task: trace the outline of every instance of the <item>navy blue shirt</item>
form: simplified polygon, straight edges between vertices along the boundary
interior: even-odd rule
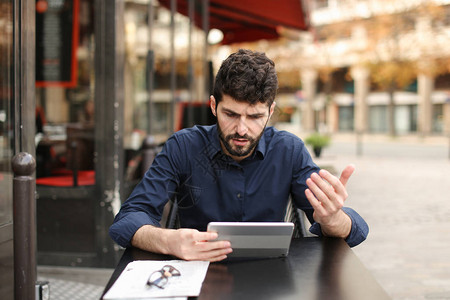
[[[164,206],[171,199],[177,199],[181,227],[205,231],[208,223],[212,221],[258,221],[275,222],[284,220],[290,194],[296,206],[304,211],[312,224],[310,231],[315,234],[322,235],[320,225],[314,222],[313,209],[305,195],[306,180],[314,172],[318,172],[319,168],[314,162],[301,139],[290,133],[270,127],[266,128],[255,150],[250,157],[238,162],[223,153],[220,144],[216,125],[212,126],[197,126],[179,131],[169,138],[140,183],[135,188],[129,198],[123,204],[110,229],[110,235],[116,243],[124,247],[131,246],[131,240],[136,231],[142,226],[147,224],[159,226]],[[368,225],[354,210],[344,207],[344,212],[348,214],[352,221],[351,233],[346,240],[350,247],[361,243],[368,235]]]

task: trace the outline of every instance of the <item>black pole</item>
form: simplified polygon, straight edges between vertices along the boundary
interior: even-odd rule
[[[189,93],[188,114],[188,118],[187,127],[190,127],[194,125],[193,99],[194,87],[194,70],[192,58],[192,35],[194,24],[195,0],[191,0],[188,4],[189,29],[188,36],[188,83]]]
[[[147,83],[148,102],[147,105],[147,133],[150,135],[154,134],[153,133],[153,101],[152,97],[154,86],[153,88],[154,74],[154,51],[152,50],[148,50],[147,55],[146,61]]]
[[[142,175],[143,177],[152,164],[155,157],[157,153],[157,148],[158,146],[153,136],[149,135],[143,140],[142,147],[143,150],[141,176]]]
[[[70,144],[70,150],[72,153],[72,161],[71,163],[73,175],[73,186],[78,186],[78,162],[77,164],[78,159],[78,155],[79,155],[77,147],[77,143],[76,141],[72,141]]]
[[[203,64],[204,80],[205,78],[204,87],[204,99],[201,100],[208,104],[210,93],[210,73],[208,51],[209,50],[208,35],[210,29],[209,20],[209,0],[202,0],[202,25],[205,36],[203,53],[204,59]],[[207,124],[207,114],[209,109],[206,105],[202,105],[201,120],[201,124]]]
[[[149,1],[148,8],[148,43],[147,62],[146,60],[147,66],[146,70],[147,74],[147,91],[148,95],[147,114],[147,132],[149,135],[153,134],[153,100],[152,95],[153,97],[154,81],[154,62],[153,39],[153,26],[154,12],[153,1]]]
[[[29,154],[21,151],[12,158],[12,168],[14,173],[13,186],[13,206],[14,240],[14,287],[16,300],[22,300],[35,299],[36,271],[36,217],[35,194],[35,181],[32,177],[36,167],[35,159]]]
[[[177,10],[177,0],[170,0],[170,7],[171,8],[170,15],[170,42],[171,66],[170,87],[171,93],[170,112],[170,116],[169,133],[173,133],[175,128],[174,124],[175,112],[176,93],[177,83],[176,79],[177,73],[176,74],[175,40],[175,14]]]

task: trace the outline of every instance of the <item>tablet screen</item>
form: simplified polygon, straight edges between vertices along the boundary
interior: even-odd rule
[[[289,248],[292,237],[294,226],[293,222],[212,222],[208,224],[208,231],[214,231],[218,233],[218,240],[229,240],[234,251],[227,256],[229,257],[282,257],[288,255]]]

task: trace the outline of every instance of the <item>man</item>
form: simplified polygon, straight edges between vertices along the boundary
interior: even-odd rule
[[[343,207],[347,194],[345,186],[354,169],[353,165],[346,167],[339,179],[314,164],[302,141],[295,135],[266,126],[274,111],[278,81],[273,62],[262,53],[245,50],[239,50],[224,61],[216,77],[213,95],[210,99],[212,113],[217,117],[217,124],[212,126],[197,126],[179,131],[169,138],[140,183],[136,187],[127,201],[123,204],[110,229],[110,236],[123,247],[133,246],[153,252],[173,255],[186,260],[199,260],[220,261],[233,251],[228,241],[211,241],[217,238],[217,233],[205,232],[208,223],[212,221],[283,221],[290,194],[296,206],[304,211],[312,224],[310,231],[316,234],[345,238],[350,246],[357,245],[367,237],[368,227],[364,220],[352,209]],[[181,229],[163,229],[159,224],[164,206],[170,198],[178,202]]]

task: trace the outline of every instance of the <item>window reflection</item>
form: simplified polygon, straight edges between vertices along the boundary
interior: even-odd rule
[[[67,39],[78,45],[76,52],[76,75],[75,86],[66,82],[48,81],[39,82],[36,92],[36,172],[38,191],[40,186],[58,186],[91,185],[95,183],[94,178],[94,119],[95,111],[94,82],[94,32],[93,5],[92,1],[79,0],[79,19],[72,26],[78,26],[78,35]],[[46,36],[52,33],[51,23],[42,29],[40,34],[36,36],[36,43],[46,50]],[[61,19],[60,23],[64,21],[65,11],[43,11],[39,19],[45,20],[50,16]],[[77,10],[74,5],[73,10]]]

